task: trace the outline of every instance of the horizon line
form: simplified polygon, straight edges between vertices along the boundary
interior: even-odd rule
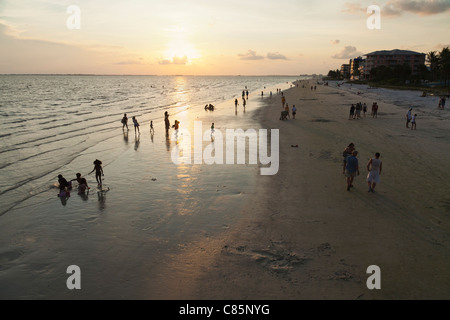
[[[98,74],[92,73],[94,74],[84,73],[0,73],[0,76],[32,76],[30,75],[37,76],[140,76],[155,77],[162,76],[160,77],[169,76],[189,76],[196,77],[194,76],[203,77],[224,77],[228,76],[233,77],[292,77],[322,75],[320,74],[302,74],[294,75],[278,74],[256,75],[247,75],[233,74],[235,75],[230,74],[228,75],[224,74],[220,75],[208,74],[201,75],[185,74],[166,74],[162,75],[152,74]]]

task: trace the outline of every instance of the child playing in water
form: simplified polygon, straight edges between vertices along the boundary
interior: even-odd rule
[[[96,159],[94,162],[94,169],[88,174],[90,174],[95,171],[96,171],[96,180],[99,185],[103,184],[102,183],[102,181],[101,177],[104,176],[103,170],[102,167],[102,163],[100,160]]]

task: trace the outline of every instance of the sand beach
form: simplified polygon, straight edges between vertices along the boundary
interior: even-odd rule
[[[2,217],[2,252],[0,256],[0,298],[5,299],[63,299],[234,300],[387,299],[448,299],[450,291],[449,250],[450,213],[449,182],[450,139],[448,110],[438,110],[433,97],[419,98],[420,93],[367,88],[363,86],[318,85],[315,91],[300,84],[283,92],[289,105],[297,107],[297,118],[280,121],[281,98],[279,94],[252,97],[245,111],[241,105],[235,110],[233,101],[225,101],[213,112],[198,113],[180,112],[176,116],[183,127],[193,131],[194,121],[202,121],[205,131],[214,121],[216,130],[259,128],[280,130],[279,172],[273,176],[260,176],[258,165],[175,165],[171,160],[171,153],[177,144],[165,138],[162,119],[155,122],[155,136],[142,126],[140,137],[132,131],[115,136],[86,151],[65,169],[75,172],[108,150],[104,163],[106,193],[96,190],[93,176],[88,176],[93,189],[87,198],[74,194],[63,206],[52,191],[42,193]],[[358,150],[361,175],[355,178],[354,188],[347,192],[342,167],[342,151],[352,141]],[[384,165],[381,181],[374,193],[367,193],[367,161],[379,151]],[[377,120],[368,115],[359,120],[348,120],[350,105],[361,101],[371,105],[376,100],[380,108]],[[70,264],[80,266],[82,274],[82,290],[71,291],[66,288],[67,268]],[[381,290],[369,290],[367,268],[375,264],[381,268]],[[418,115],[416,132],[405,128],[405,115],[410,106]]]
[[[178,261],[189,261],[190,270],[204,270],[194,279],[184,280],[182,287],[192,288],[178,297],[188,296],[197,299],[351,299],[449,299],[449,262],[449,150],[448,111],[437,110],[437,103],[433,97],[419,98],[420,93],[350,86],[337,87],[333,84],[329,86],[318,86],[316,91],[300,87],[284,92],[288,104],[298,108],[296,120],[280,121],[281,97],[266,98],[264,111],[253,116],[266,128],[280,128],[280,171],[275,177],[257,177],[255,195],[241,212],[238,225],[213,241],[197,241],[188,248]],[[355,143],[359,156],[361,175],[355,179],[354,188],[348,193],[342,171],[342,151],[351,142]],[[380,182],[375,193],[368,193],[366,165],[375,152],[380,152],[384,167]],[[368,114],[362,120],[347,120],[351,103],[364,102],[371,105],[375,100],[380,106],[378,118],[374,119]],[[368,290],[366,282],[370,275],[366,270],[374,264],[381,269],[381,290]],[[405,128],[404,116],[411,106],[419,114],[420,122],[415,132]]]

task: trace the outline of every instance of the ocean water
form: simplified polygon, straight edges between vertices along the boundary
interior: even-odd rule
[[[2,75],[0,79],[0,125],[2,129],[0,133],[0,216],[13,209],[24,201],[52,189],[59,173],[80,171],[84,174],[91,170],[91,162],[75,166],[81,155],[85,155],[101,143],[122,134],[120,121],[124,113],[128,113],[130,130],[132,126],[131,117],[136,116],[142,127],[147,127],[151,120],[155,122],[155,128],[161,123],[165,111],[170,112],[172,121],[180,113],[188,113],[202,112],[204,105],[210,103],[217,105],[240,97],[243,89],[248,88],[251,97],[259,96],[262,90],[267,96],[270,90],[276,90],[280,84],[286,86],[298,78],[291,77],[206,77],[172,76],[128,76]],[[131,143],[120,150],[113,144],[106,145],[102,150],[102,162],[110,163],[128,149],[137,146]]]
[[[227,129],[259,129],[258,110],[271,91],[276,99],[276,88],[287,89],[297,77],[77,76],[7,75],[0,78],[0,235],[0,299],[166,299],[184,297],[179,284],[186,277],[186,259],[192,258],[190,251],[217,245],[213,240],[222,237],[237,224],[243,207],[251,204],[252,195],[256,193],[256,177],[259,173],[259,165],[249,164],[236,165],[176,164],[172,160],[173,150],[185,150],[180,141],[186,141],[184,136],[178,141],[166,136],[164,126],[164,112],[169,111],[171,123],[180,120],[180,128],[193,132],[194,123],[202,123],[204,132],[209,132],[211,123],[215,123],[216,134]],[[73,179],[78,171],[86,178],[91,189],[80,195],[75,187],[68,198],[58,198],[57,177],[60,173],[67,179]],[[78,265],[82,273],[82,290],[73,292],[66,287],[67,267]],[[104,168],[103,186],[99,188],[91,171],[94,159],[101,159]],[[136,116],[140,124],[140,134],[136,133],[130,120],[129,131],[122,129],[121,119],[125,112],[130,117]],[[246,86],[249,92],[247,108],[242,108],[241,95]],[[218,144],[218,139],[203,140],[204,146]],[[204,106],[211,103],[217,107],[215,111],[205,111]],[[240,107],[234,108],[234,98],[239,98]],[[154,133],[150,132],[149,122],[154,121]]]

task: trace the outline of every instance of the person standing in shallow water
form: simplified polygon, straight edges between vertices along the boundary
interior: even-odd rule
[[[102,183],[102,176],[104,176],[104,173],[102,167],[102,163],[100,160],[96,159],[94,162],[94,169],[88,174],[90,174],[95,171],[96,173],[96,180],[99,185],[103,184]]]
[[[123,116],[121,123],[122,121],[123,127],[123,131],[125,128],[126,127],[128,131],[128,126],[127,122],[128,124],[128,119],[126,114],[124,114],[124,118]]]
[[[166,111],[164,115],[166,117],[164,118],[165,124],[166,134],[167,136],[170,128],[169,113]]]
[[[139,124],[136,118],[135,117],[134,115],[132,118],[132,120],[134,125],[135,133],[136,135],[136,130],[140,135]]]

